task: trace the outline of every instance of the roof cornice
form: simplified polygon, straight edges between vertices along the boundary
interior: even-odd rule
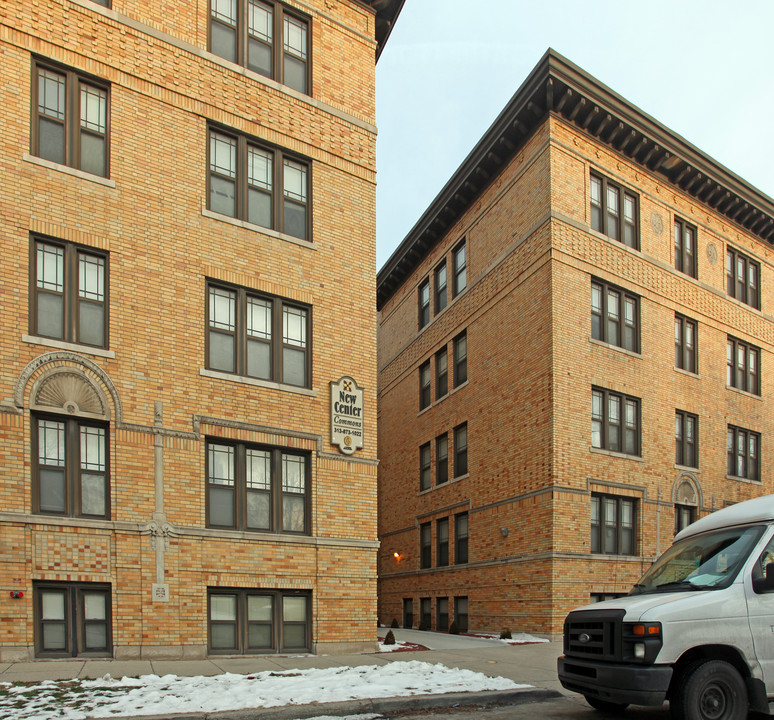
[[[377,42],[376,57],[377,62],[406,0],[361,0],[365,4],[369,6],[374,10],[376,15],[375,26],[375,38]]]

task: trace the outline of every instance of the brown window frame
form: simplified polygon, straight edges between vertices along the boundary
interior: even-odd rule
[[[287,151],[279,147],[219,125],[209,124],[207,130],[206,165],[207,169],[206,190],[207,211],[247,223],[254,227],[268,229],[303,242],[312,243],[312,215],[313,199],[312,160]],[[271,159],[271,172],[266,176],[271,178],[271,187],[262,186],[258,178],[251,184],[248,177],[249,155],[250,150]],[[304,173],[303,190],[305,196],[300,200],[285,188],[286,164],[294,164],[301,167]],[[233,186],[234,209],[213,205],[213,180]],[[257,197],[269,197],[268,207],[271,217],[268,224],[250,216],[250,205],[249,200],[251,191]],[[301,231],[296,233],[286,217],[286,210],[302,208],[304,217]],[[216,161],[219,156],[214,148],[228,145],[233,151],[233,157],[229,157],[228,168],[219,168]]]
[[[446,308],[448,301],[448,293],[447,270],[446,260],[444,259],[436,268],[434,272],[434,312],[436,315]]]
[[[675,216],[673,233],[674,239],[674,259],[675,269],[693,278],[698,278],[698,254],[697,250],[698,240],[698,232],[695,226]],[[690,238],[691,247],[689,248],[688,238]]]
[[[636,397],[612,391],[601,387],[592,386],[592,448],[599,449],[635,457],[641,457],[642,442],[641,399]],[[635,425],[633,429],[636,447],[631,451],[626,451],[627,437],[627,431],[631,432],[632,428],[626,416],[627,403],[632,403],[635,408]],[[619,414],[617,424],[611,417],[609,400],[616,397],[619,401]],[[596,414],[594,410],[594,396],[600,396],[602,401],[601,415]],[[594,435],[597,428],[602,444],[594,444]],[[616,442],[611,442],[611,432],[618,428]]]
[[[675,437],[675,464],[686,467],[695,468],[699,468],[699,420],[698,415],[681,410],[676,410]],[[692,423],[692,440],[690,437],[689,429]]]
[[[677,535],[682,530],[696,520],[696,506],[680,504],[679,503],[674,505],[675,511],[675,523],[674,534]]]
[[[427,569],[432,567],[432,525],[429,521],[421,524],[419,529],[420,533],[420,569]]]
[[[420,365],[419,370],[419,410],[421,411],[427,408],[431,405],[432,399],[431,395],[432,391],[430,360],[429,359]]]
[[[239,442],[224,438],[208,437],[205,443],[205,521],[206,527],[246,532],[269,533],[288,535],[307,536],[311,534],[312,493],[311,488],[311,453],[288,448],[260,444]],[[269,468],[269,488],[247,488],[247,450],[268,454]],[[211,448],[230,448],[233,461],[231,468],[231,485],[224,482],[214,482],[211,473],[212,461]],[[304,486],[301,493],[292,488],[285,488],[283,482],[283,461],[285,457],[304,459]],[[250,525],[248,517],[249,493],[268,495],[269,522],[267,527]],[[231,524],[213,521],[213,503],[211,498],[213,491],[231,488]],[[284,528],[284,500],[303,497],[303,529],[298,530]]]
[[[429,442],[420,446],[419,451],[419,488],[420,492],[431,488],[431,466],[432,462],[431,457],[431,445]]]
[[[207,587],[207,633],[208,655],[256,655],[281,652],[311,652],[312,624],[312,595],[310,591],[251,588]],[[248,617],[249,597],[272,598],[271,621],[250,621]],[[233,621],[212,620],[212,598],[217,596],[234,597],[235,615]],[[284,600],[304,597],[306,601],[305,621],[284,621]],[[228,647],[213,647],[213,625],[233,625],[235,644]],[[249,645],[249,630],[251,625],[270,627],[271,647]],[[303,626],[304,644],[299,646],[288,646],[284,640],[288,626]]]
[[[429,278],[425,278],[418,286],[418,329],[420,330],[429,324],[431,318],[430,309],[430,287]]]
[[[57,63],[40,58],[33,58],[32,66],[31,133],[31,154],[54,163],[70,167],[95,176],[109,178],[110,174],[111,96],[109,83],[103,80]],[[62,117],[41,112],[40,103],[40,80],[41,72],[48,72],[64,78],[63,97],[64,109],[57,113]],[[91,126],[84,126],[81,114],[81,88],[92,88],[104,94],[105,107],[104,130],[98,130]],[[62,135],[62,151],[61,158],[47,157],[42,152],[40,126],[41,120],[60,126]],[[83,134],[104,141],[103,164],[101,173],[85,167],[81,155]]]
[[[640,250],[640,224],[639,195],[620,184],[596,172],[591,172],[590,177],[590,224],[593,230],[601,233],[622,244],[635,250]],[[632,221],[628,222],[625,215],[627,199],[633,201],[634,217]],[[595,181],[599,183],[601,194],[599,204],[595,202],[593,188]],[[610,202],[608,190],[617,193],[617,201],[614,208]],[[631,228],[631,238],[626,237],[627,228]],[[594,213],[597,207],[599,216]]]
[[[312,307],[276,296],[256,292],[244,287],[207,279],[205,286],[205,367],[209,370],[226,374],[309,389],[312,385]],[[257,335],[248,338],[248,304],[250,300],[270,304],[271,336],[268,340]],[[248,347],[250,342],[269,344],[270,368],[269,377],[248,374]],[[233,337],[233,370],[217,367],[211,356],[212,334]],[[213,319],[211,298],[214,290],[234,296],[233,323],[229,312],[231,328],[218,326],[219,321]],[[305,345],[299,345],[297,340],[290,341],[285,336],[285,311],[305,312]],[[300,384],[287,380],[284,360],[285,350],[304,353],[304,383]]]
[[[454,364],[453,375],[453,386],[456,388],[468,381],[467,356],[468,358],[467,345],[467,332],[465,329],[455,337],[453,341],[453,360]]]
[[[748,393],[759,396],[761,395],[761,348],[734,337],[728,335],[727,342],[727,386]],[[742,356],[742,363],[740,364],[740,352]]]
[[[271,0],[260,0],[256,4],[272,7],[271,33],[271,39],[257,35],[251,35],[249,31],[249,0],[236,0],[236,17],[231,20],[213,13],[213,3],[209,2],[208,21],[208,50],[219,57],[242,66],[255,73],[273,80],[305,95],[312,96],[312,18],[282,3]],[[285,17],[305,26],[306,38],[305,57],[301,58],[295,53],[285,51]],[[271,60],[271,68],[267,73],[265,68],[250,65],[250,43],[251,39],[257,46],[268,47]],[[213,37],[214,26],[220,27],[222,31],[233,33],[233,53],[228,56],[217,51]],[[285,65],[286,55],[305,66],[302,74],[304,87],[297,87],[288,81]]]
[[[455,532],[454,561],[455,565],[466,564],[469,562],[469,512],[455,514],[455,523],[454,528]],[[464,533],[462,525],[464,519]]]
[[[31,335],[92,347],[103,348],[109,347],[109,310],[110,306],[109,289],[109,253],[87,246],[44,236],[32,235],[30,245],[30,277],[29,281],[30,295],[29,330]],[[61,290],[39,286],[38,272],[41,252],[46,252],[43,248],[55,249],[61,253]],[[80,278],[80,261],[85,257],[96,259],[102,268],[102,300],[81,295]],[[62,318],[61,319],[62,331],[61,335],[50,334],[40,327],[40,298],[44,295],[61,297]],[[101,343],[94,343],[82,338],[80,316],[83,305],[100,306],[103,319],[101,332],[103,340]],[[55,284],[60,284],[58,278]]]
[[[601,342],[636,353],[640,354],[641,319],[640,314],[640,296],[596,278],[591,280],[591,332],[592,338]],[[610,301],[613,296],[618,296],[618,319],[610,312]],[[634,307],[634,318],[630,320],[626,311],[632,306]],[[595,302],[595,290],[599,297],[599,306]]]
[[[445,346],[435,353],[436,387],[436,400],[437,400],[447,395],[449,391],[448,376],[448,348]]]
[[[450,538],[449,518],[436,519],[436,567],[447,567],[450,563],[450,548],[449,544]]]
[[[444,433],[436,437],[435,446],[436,444],[436,485],[441,485],[449,481],[448,433]]]
[[[467,286],[467,278],[466,241],[464,238],[452,249],[452,264],[453,268],[452,289],[452,298],[456,298]]]
[[[454,465],[453,470],[454,474],[454,478],[462,477],[469,473],[468,455],[468,422],[460,424],[454,428]],[[464,444],[461,443],[461,438],[464,430]]]
[[[35,580],[33,584],[34,641],[36,657],[45,658],[84,657],[112,657],[113,646],[112,639],[112,592],[110,583],[76,582],[66,582],[42,580]],[[44,617],[43,595],[47,592],[64,595],[63,610],[63,619],[48,619]],[[95,593],[105,596],[105,619],[86,619],[84,596]],[[44,627],[53,624],[62,625],[65,644],[65,649],[47,649],[44,644]],[[91,624],[105,625],[105,647],[88,649],[86,627]]]
[[[727,473],[729,477],[746,479],[752,482],[761,482],[761,433],[729,424],[727,428]],[[750,441],[755,440],[755,454],[751,453]],[[743,473],[738,473],[740,461],[744,464]],[[740,438],[743,442],[744,450],[740,452],[739,446]],[[754,458],[754,463],[749,462]]]
[[[694,320],[675,312],[675,367],[693,374],[698,374],[698,323]],[[690,330],[692,337],[692,343],[688,338],[688,330]]]
[[[636,498],[598,493],[591,493],[591,553],[633,556],[637,555],[637,541],[638,525],[637,521],[638,503]],[[605,522],[604,515],[604,504],[613,502],[616,508],[615,524]],[[622,511],[626,505],[630,508],[631,516],[631,526],[627,527],[624,523],[622,517]],[[612,542],[608,543],[609,536],[605,533],[605,529],[615,527],[615,532],[612,538]],[[621,551],[626,544],[632,545],[630,551]],[[630,539],[627,544],[625,534],[626,529],[630,534]],[[595,523],[595,504],[597,509]]]
[[[727,295],[756,309],[761,310],[761,264],[742,252],[730,246],[727,246],[726,261],[726,287]],[[739,275],[740,264],[745,279],[740,282]],[[751,270],[755,281],[751,283]]]

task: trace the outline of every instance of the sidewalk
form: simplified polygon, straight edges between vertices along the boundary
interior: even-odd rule
[[[0,682],[37,682],[45,680],[67,680],[75,678],[100,678],[109,673],[113,678],[147,675],[209,676],[227,673],[250,674],[264,671],[380,665],[413,660],[479,672],[489,676],[502,676],[519,684],[532,685],[531,689],[445,695],[428,695],[322,704],[290,706],[240,711],[239,717],[261,719],[350,714],[433,707],[447,707],[459,704],[480,705],[490,703],[513,704],[538,701],[564,694],[556,675],[556,659],[561,653],[561,643],[556,642],[521,645],[507,645],[498,640],[401,629],[395,629],[396,640],[426,646],[429,650],[314,656],[308,655],[237,658],[214,658],[188,661],[160,660],[127,661],[101,660],[63,660],[28,663],[0,663]],[[187,714],[186,718],[217,717],[209,714]],[[381,636],[387,629],[380,629]]]

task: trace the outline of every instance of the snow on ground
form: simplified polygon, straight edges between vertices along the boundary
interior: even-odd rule
[[[547,639],[534,636],[524,633],[513,633],[511,639],[501,639],[499,634],[481,633],[466,633],[466,636],[477,637],[489,639],[496,639],[501,641],[502,643],[510,645],[515,645],[539,643],[546,643],[551,642]]]
[[[487,690],[507,690],[531,687],[500,677],[491,678],[476,672],[416,661],[374,665],[302,670],[266,671],[250,675],[227,674],[211,677],[182,677],[174,675],[114,679],[107,675],[98,680],[46,681],[36,684],[0,683],[0,717],[11,717],[15,720],[83,720],[88,717],[99,718],[117,715],[142,715],[216,711],[365,699],[370,698]]]

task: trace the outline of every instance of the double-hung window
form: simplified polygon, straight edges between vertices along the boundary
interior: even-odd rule
[[[85,76],[73,70],[36,60],[33,67],[33,104],[32,154],[49,161],[69,166],[91,174],[107,177],[109,169],[109,85],[103,81]]]
[[[428,490],[431,486],[431,446],[429,442],[420,447],[419,451],[420,461],[420,491]]]
[[[436,353],[435,358],[436,380],[436,400],[448,394],[448,352],[446,346]]]
[[[419,367],[419,396],[420,400],[419,405],[419,409],[422,410],[430,406],[431,400],[431,376],[430,361],[428,360]]]
[[[430,288],[429,279],[425,279],[419,286],[418,291],[418,327],[420,330],[428,324],[430,320]]]
[[[455,388],[466,382],[468,377],[467,368],[467,338],[465,330],[454,338],[453,345],[454,369],[454,375],[453,379]]]
[[[675,418],[675,435],[676,447],[675,464],[695,468],[698,468],[698,417],[694,414],[689,413],[681,410],[677,410]]]
[[[108,450],[109,431],[106,424],[80,418],[51,415],[33,417],[32,428],[33,466],[33,508],[36,513],[75,517],[110,518],[110,496]]]
[[[107,346],[108,328],[108,257],[106,253],[70,243],[39,238],[34,238],[32,242],[32,260],[30,330],[32,334],[53,339],[103,348]]]
[[[592,338],[634,352],[639,352],[640,338],[639,297],[621,289],[598,280],[592,280],[591,287],[591,312]]]
[[[435,284],[435,314],[437,314],[443,310],[447,304],[447,271],[446,262],[445,260],[436,268],[434,276]]]
[[[760,447],[761,437],[760,433],[734,426],[728,424],[727,437],[728,475],[754,481],[760,481]]]
[[[448,456],[448,433],[444,433],[436,438],[436,485],[440,485],[446,483],[449,479]]]
[[[452,296],[455,297],[464,290],[467,284],[466,242],[464,239],[452,250],[453,272]]]
[[[734,248],[728,247],[726,261],[727,295],[760,310],[760,264]]]
[[[430,522],[420,524],[420,568],[424,569],[432,567],[432,526]]]
[[[439,567],[449,565],[449,521],[447,517],[436,521],[436,536],[437,544],[436,565]]]
[[[278,448],[210,440],[207,444],[207,526],[212,527],[259,531],[305,534],[310,532],[310,464],[308,455]]]
[[[676,313],[675,316],[675,366],[678,368],[694,374],[698,372],[697,351],[698,337],[696,321]]]
[[[207,369],[302,387],[311,387],[311,356],[310,352],[311,322],[311,309],[279,298],[255,294],[244,288],[213,283],[207,283]]]
[[[599,388],[592,388],[592,447],[636,456],[640,456],[640,399],[626,395]]]
[[[639,249],[639,239],[638,196],[612,181],[600,175],[592,174],[590,180],[590,203],[591,225],[592,229],[602,233],[615,240],[635,249]]]
[[[599,494],[592,494],[591,501],[591,553],[630,555],[635,555],[635,525],[637,502],[633,499],[615,496]]]
[[[278,148],[264,145],[253,139],[224,130],[209,128],[208,210],[304,240],[311,238],[310,200],[310,163]]]
[[[727,386],[757,395],[761,395],[760,380],[760,349],[743,341],[729,336],[727,342]]]
[[[694,278],[698,277],[697,270],[697,262],[696,241],[697,233],[695,227],[676,217],[674,221],[674,258],[675,268],[679,271]]]
[[[308,18],[273,0],[210,0],[209,45],[211,52],[227,60],[242,65],[255,72],[275,80],[304,94],[310,94],[310,24]]]
[[[468,473],[468,432],[467,423],[464,423],[454,428],[454,477],[459,477]]]
[[[468,562],[468,512],[455,514],[455,555],[454,560],[455,564],[464,564]]]

